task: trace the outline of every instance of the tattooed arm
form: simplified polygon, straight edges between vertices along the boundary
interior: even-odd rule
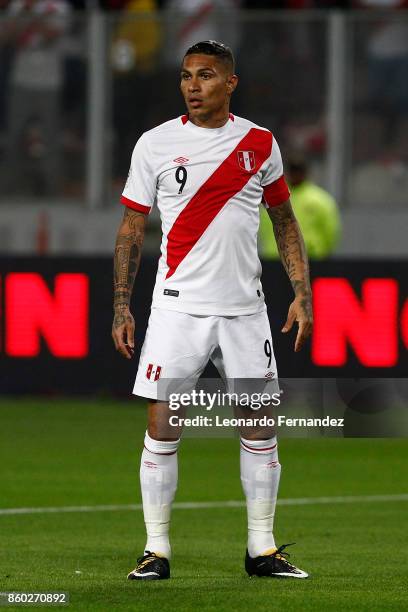
[[[313,324],[312,297],[310,284],[308,260],[302,235],[291,205],[290,199],[282,204],[268,209],[268,213],[271,219],[276,240],[281,260],[290,280],[295,293],[295,300],[290,304],[287,320],[282,330],[285,334],[291,329],[294,322],[298,322],[298,331],[295,346],[295,352],[299,351],[312,331]]]
[[[115,347],[126,358],[130,359],[133,353],[134,343],[134,331],[135,327],[134,320],[129,308],[134,281],[139,267],[146,222],[146,215],[126,207],[117,235],[114,259],[114,316],[112,330],[112,335]],[[126,345],[130,347],[129,351]]]

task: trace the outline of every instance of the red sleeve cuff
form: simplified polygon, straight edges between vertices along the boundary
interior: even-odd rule
[[[122,195],[120,199],[120,202],[124,205],[132,209],[145,214],[149,214],[151,209],[151,207],[149,206],[143,205],[133,201],[123,195]]]
[[[264,200],[268,207],[272,207],[277,206],[287,201],[290,197],[290,193],[287,185],[285,179],[284,175],[283,175],[272,183],[264,187]]]

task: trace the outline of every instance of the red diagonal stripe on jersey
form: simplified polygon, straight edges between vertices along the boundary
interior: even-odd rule
[[[253,174],[256,174],[271,152],[272,142],[272,134],[268,131],[252,128],[229,155],[199,189],[176,219],[168,235],[167,250],[167,264],[169,268],[166,278],[172,276],[180,264],[191,250],[216,216],[230,199],[242,190]],[[255,166],[251,172],[247,172],[239,167],[237,150],[253,151],[255,156]]]

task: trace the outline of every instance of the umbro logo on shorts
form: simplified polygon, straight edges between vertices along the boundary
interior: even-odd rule
[[[148,364],[148,369],[147,367],[146,375],[147,379],[153,382],[157,381],[160,377],[161,371],[162,370],[161,366],[154,364]]]
[[[270,371],[266,373],[264,378],[270,380],[274,378],[274,372]]]
[[[179,157],[174,159],[173,161],[179,164],[184,164],[189,161],[189,159],[182,156]]]
[[[248,172],[252,171],[255,167],[255,155],[253,151],[238,151],[237,153],[239,166],[244,170],[248,171]]]

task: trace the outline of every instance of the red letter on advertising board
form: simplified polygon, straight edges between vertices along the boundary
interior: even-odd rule
[[[351,346],[360,362],[366,367],[391,367],[396,365],[398,357],[398,285],[395,279],[367,279],[362,284],[362,301],[357,297],[351,285],[346,279],[336,278],[321,278],[315,280],[313,284],[314,308],[315,321],[312,345],[312,359],[315,364],[321,366],[343,366],[347,359],[347,343]]]
[[[402,338],[406,348],[408,349],[408,298],[405,302],[401,315],[401,332]]]
[[[6,296],[6,354],[15,357],[34,357],[40,353],[40,335],[44,338],[52,355],[61,358],[84,358],[88,352],[88,317],[89,297],[88,276],[80,273],[67,273],[55,275],[55,292],[51,292],[40,275],[36,273],[12,273],[7,276],[5,292]]]

